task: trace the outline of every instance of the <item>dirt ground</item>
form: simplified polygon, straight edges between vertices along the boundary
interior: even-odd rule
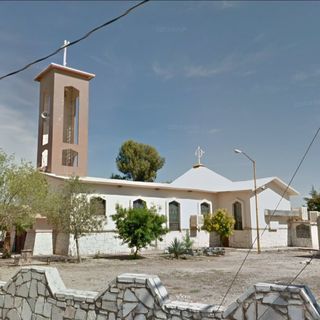
[[[194,257],[184,260],[177,260],[161,254],[146,254],[143,259],[135,260],[121,258],[113,258],[87,259],[80,264],[64,262],[51,262],[50,266],[58,269],[66,287],[75,289],[99,291],[105,288],[109,282],[122,273],[140,273],[155,274],[159,276],[167,290],[171,300],[177,300],[215,304],[219,305],[234,276],[246,254],[246,250],[227,249],[225,256],[213,257]],[[311,257],[312,252],[304,250],[292,250],[288,251],[282,251],[264,252],[259,255],[254,252],[250,254],[243,268],[222,305],[226,306],[243,293],[246,288],[258,282],[276,282],[287,283],[291,281]],[[309,285],[317,300],[320,300],[320,258],[314,258],[312,262],[294,283]],[[13,266],[13,262],[8,260],[0,260],[0,281],[6,281],[16,273],[19,267]],[[44,262],[34,262],[34,264],[43,265]]]

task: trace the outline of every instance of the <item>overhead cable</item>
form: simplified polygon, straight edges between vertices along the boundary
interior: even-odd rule
[[[302,157],[289,182],[286,188],[282,194],[280,199],[277,204],[275,208],[270,216],[271,217],[275,214],[281,202],[288,190],[301,167],[305,159],[317,137],[320,131],[320,127],[319,127],[313,137]],[[257,236],[252,243],[244,258],[239,267],[228,288],[221,301],[218,309],[218,311],[225,301],[234,283],[242,269],[257,240]],[[306,264],[293,279],[290,283],[291,284],[302,272],[310,263],[312,261],[313,257],[312,257],[309,263]],[[261,233],[261,237],[263,235],[267,228],[267,224]]]
[[[85,35],[60,47],[51,53],[41,58],[39,58],[29,63],[23,67],[4,75],[0,77],[0,81],[1,80],[19,73],[38,63],[47,59],[55,55],[61,51],[68,47],[70,47],[82,41],[87,38],[92,34],[97,31],[113,23],[127,15],[132,11],[150,0],[144,0],[126,10],[125,12],[118,16],[92,29],[85,34]]]

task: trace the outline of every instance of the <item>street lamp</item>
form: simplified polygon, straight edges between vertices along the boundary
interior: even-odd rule
[[[254,160],[243,151],[239,149],[234,149],[234,152],[238,154],[242,154],[248,159],[252,162],[253,166],[253,170],[254,186],[255,204],[256,210],[256,219],[257,237],[257,246],[258,254],[262,253],[261,252],[260,241],[259,225],[258,206],[257,192],[256,181],[256,164],[255,160]]]

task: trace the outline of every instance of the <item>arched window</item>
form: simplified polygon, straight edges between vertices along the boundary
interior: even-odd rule
[[[78,156],[78,152],[74,151],[76,150],[69,149],[66,149],[62,150],[62,165],[65,166],[78,167],[78,163],[79,161]]]
[[[41,157],[41,168],[45,169],[48,165],[48,149],[44,149],[46,150],[43,150]]]
[[[146,203],[145,201],[141,199],[136,199],[138,200],[133,201],[133,208],[146,208]]]
[[[243,230],[242,215],[242,204],[238,201],[237,201],[233,203],[233,214],[235,221],[234,229],[237,230]]]
[[[64,104],[63,127],[63,142],[70,144],[78,144],[79,114],[79,92],[76,88],[72,87],[64,87]]]
[[[90,200],[90,205],[94,206],[94,210],[95,214],[101,216],[105,216],[106,214],[106,200],[100,197],[92,197]]]
[[[173,201],[169,203],[169,230],[172,231],[180,231],[180,205],[178,202],[174,201]]]
[[[51,96],[45,93],[44,95],[43,102],[41,109],[40,120],[41,120],[40,125],[41,123],[42,137],[42,145],[44,145],[48,144],[49,138],[49,122],[51,103]]]
[[[206,202],[202,202],[200,206],[201,213],[202,215],[206,215],[206,214],[210,213],[210,204]]]

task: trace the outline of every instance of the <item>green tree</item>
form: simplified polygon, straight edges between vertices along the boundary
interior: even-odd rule
[[[112,173],[110,177],[110,179],[125,180],[126,180],[126,177],[122,176],[121,175]]]
[[[4,151],[0,150],[0,230],[5,237],[4,244],[4,251],[5,255],[10,255],[12,245],[10,240],[11,238],[11,231],[15,229],[17,233],[24,231],[32,226],[34,222],[36,214],[41,213],[47,205],[48,185],[44,175],[33,168],[31,164],[23,161],[17,164],[15,160],[14,156],[8,156]]]
[[[225,240],[226,239],[231,235],[233,234],[235,220],[233,218],[228,212],[226,209],[217,209],[212,213],[206,214],[204,217],[204,223],[202,229],[208,232],[216,231],[219,234],[221,243],[223,244]]]
[[[128,180],[139,181],[146,181],[150,182],[155,180],[157,175],[157,171],[162,168],[165,162],[165,159],[161,157],[155,148],[149,145],[136,142],[132,140],[128,140],[122,144],[118,155],[116,159],[116,163],[119,171],[124,174],[124,178]]]
[[[314,186],[312,186],[312,188],[309,194],[311,196],[310,198],[306,197],[303,199],[306,201],[308,209],[308,211],[319,211],[320,213],[320,193],[315,190]]]
[[[76,244],[77,256],[78,262],[81,262],[79,243],[80,238],[87,234],[101,230],[105,218],[98,214],[99,204],[95,201],[90,201],[90,194],[92,191],[80,181],[78,177],[71,177],[64,185],[61,189],[53,193],[51,203],[55,203],[55,205],[51,207],[52,209],[47,211],[48,220],[53,224],[57,231],[63,232],[67,234],[72,234]]]
[[[116,225],[116,229],[118,233],[118,237],[122,240],[123,244],[127,244],[129,248],[134,248],[134,258],[136,258],[139,251],[149,245],[155,240],[162,240],[161,236],[167,233],[168,229],[162,225],[166,222],[166,217],[158,214],[156,208],[152,206],[149,210],[147,207],[139,208],[133,208],[125,209],[118,205],[116,207],[116,214],[112,215],[112,218]]]

